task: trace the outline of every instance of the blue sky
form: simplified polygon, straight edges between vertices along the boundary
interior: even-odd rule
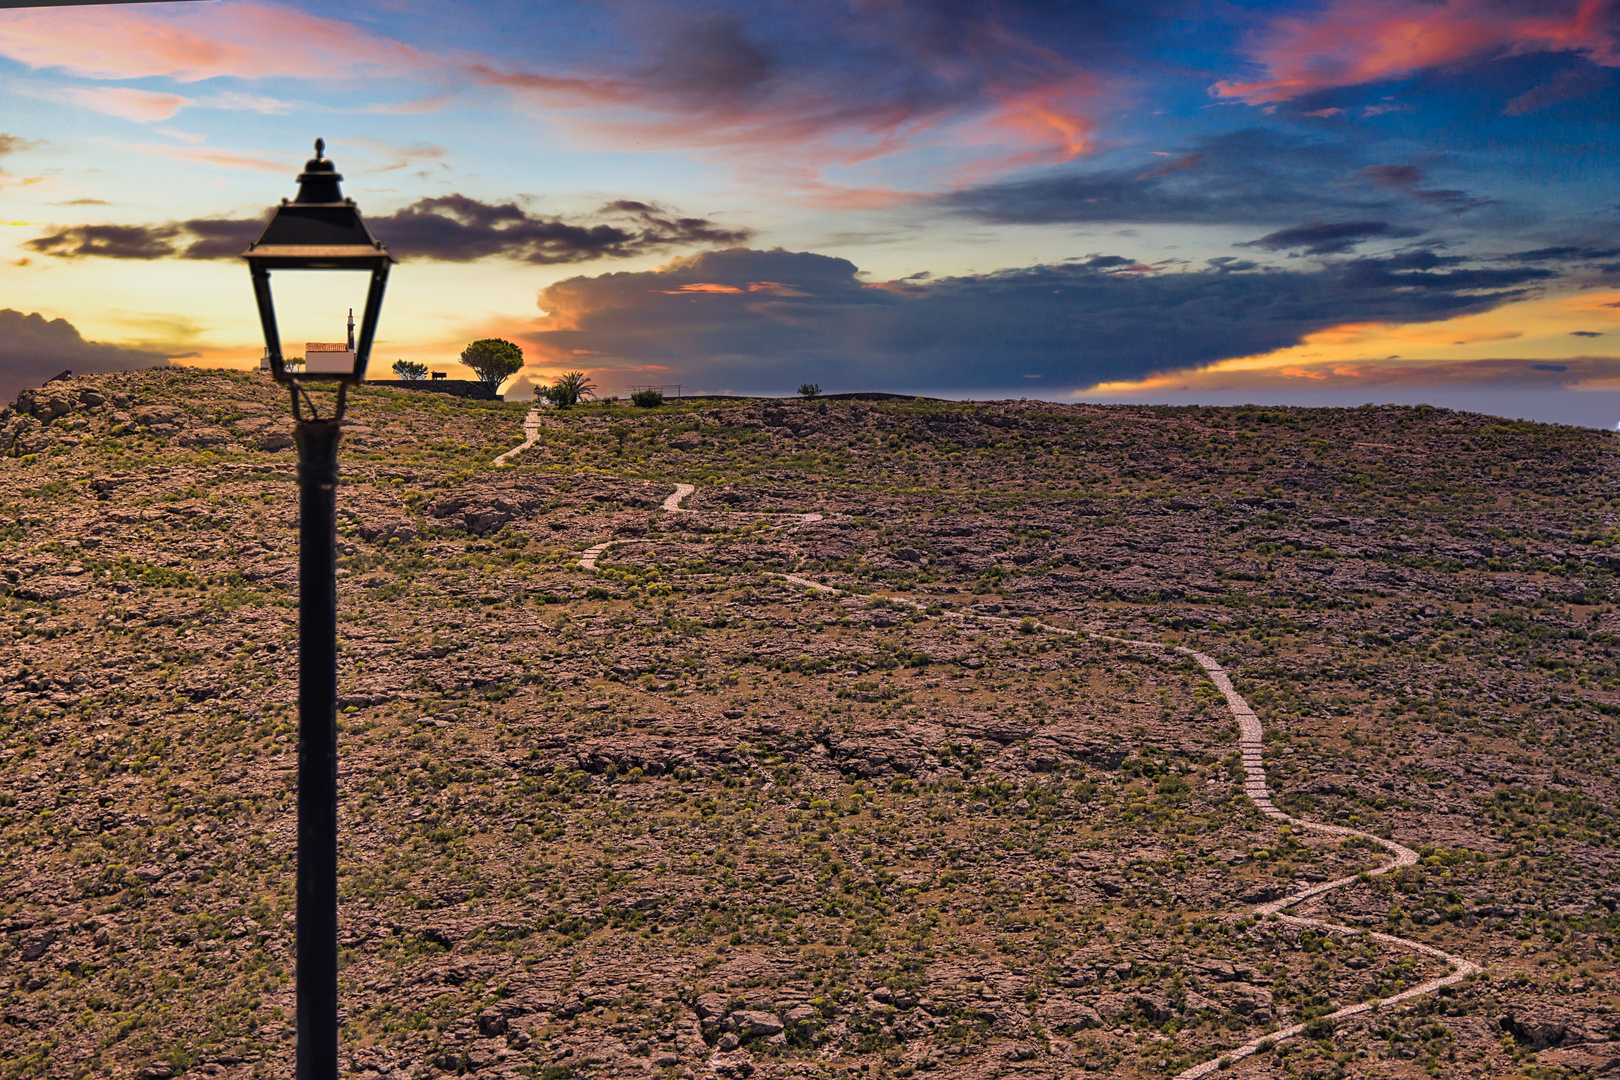
[[[321,136],[378,235],[400,256],[373,359],[379,373],[397,357],[449,369],[466,340],[496,335],[520,342],[532,364],[519,386],[579,367],[609,391],[652,381],[740,393],[788,393],[800,383],[949,395],[1148,400],[1475,398],[1548,402],[1539,413],[1596,423],[1620,389],[1620,199],[1614,188],[1620,14],[1611,0],[1347,0],[1302,4],[918,2],[274,4],[210,2],[0,11],[0,311],[0,367],[8,393],[77,359],[82,368],[159,361],[246,365],[260,346],[245,270],[234,259]],[[359,287],[279,276],[285,341],[330,339]]]

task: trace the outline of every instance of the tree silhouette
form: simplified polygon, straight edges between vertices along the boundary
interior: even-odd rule
[[[498,392],[500,384],[520,370],[523,365],[522,348],[504,339],[492,338],[473,341],[461,353],[459,361],[474,370],[480,380],[493,392]]]

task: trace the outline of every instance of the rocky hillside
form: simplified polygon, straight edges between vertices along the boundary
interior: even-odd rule
[[[1620,838],[1616,436],[1428,409],[1175,409],[877,400],[692,402],[643,411],[606,404],[544,414],[540,440],[507,469],[488,462],[519,443],[525,406],[371,387],[353,403],[339,496],[344,1059],[354,1077],[992,1077],[1165,1077],[1273,1028],[1423,981],[1437,966],[1360,934],[1326,937],[1246,916],[1248,905],[1380,863],[1377,851],[1276,827],[1244,800],[1233,723],[1197,667],[1148,651],[944,616],[987,613],[1192,645],[1221,659],[1263,719],[1269,781],[1291,814],[1366,828],[1420,849],[1422,865],[1328,894],[1310,914],[1437,945],[1486,967],[1453,991],[1311,1031],[1223,1074],[1243,1077],[1602,1076],[1620,1068]],[[255,374],[165,370],[65,380],[25,394],[0,423],[0,1077],[288,1076],[291,1065],[297,495],[285,399]],[[773,577],[787,571],[849,590],[828,598]],[[659,509],[677,481],[698,485],[685,515]],[[595,573],[577,565],[582,550],[611,539]]]

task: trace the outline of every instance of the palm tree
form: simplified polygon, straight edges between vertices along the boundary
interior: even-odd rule
[[[546,396],[561,408],[569,408],[585,398],[593,397],[597,387],[587,379],[584,372],[576,371],[561,375],[555,384],[546,391]]]

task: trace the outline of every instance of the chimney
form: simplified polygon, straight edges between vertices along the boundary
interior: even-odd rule
[[[352,307],[349,310],[347,326],[347,345],[350,352],[353,352],[355,348],[354,327],[355,326]]]

